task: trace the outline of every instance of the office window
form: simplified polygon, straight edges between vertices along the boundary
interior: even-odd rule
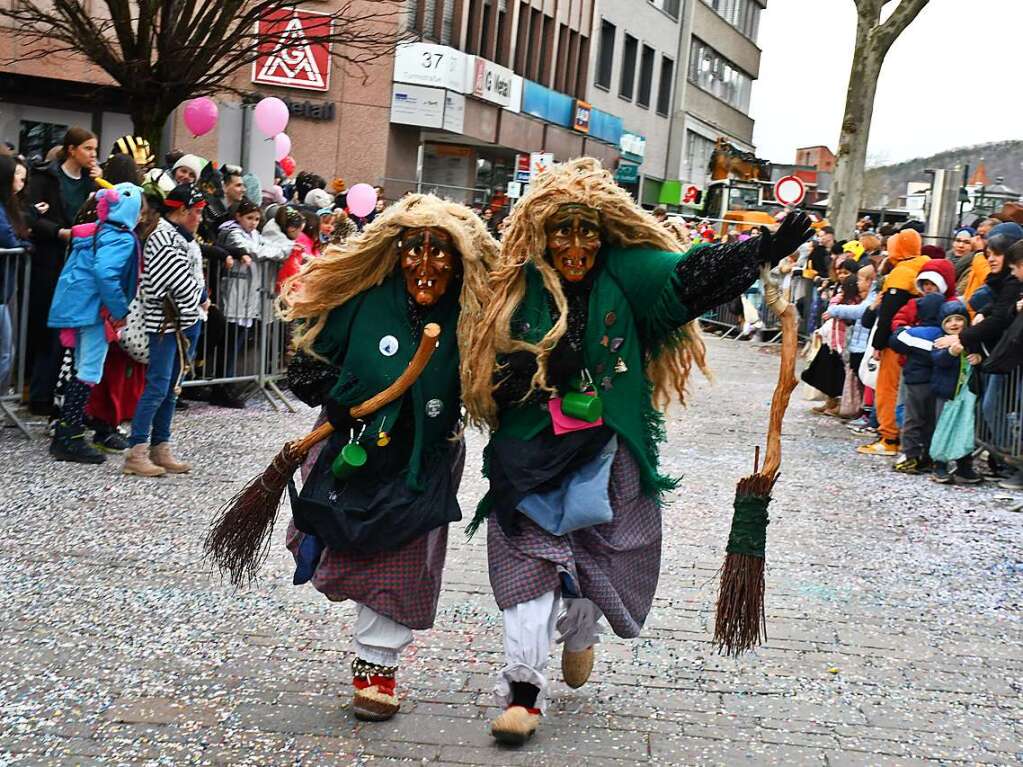
[[[654,5],[662,10],[669,15],[676,19],[680,16],[681,0],[650,0]]]
[[[630,35],[625,34],[623,61],[619,94],[624,98],[630,100],[633,98],[635,82],[637,53],[638,53],[638,40]]]
[[[674,63],[670,58],[662,56],[658,89],[657,107],[656,108],[657,113],[664,116],[668,116],[671,111],[671,97],[673,81],[673,71]]]
[[[704,42],[694,37],[692,41],[688,75],[688,79],[699,87],[744,113],[748,114],[752,82],[752,78]]]
[[[611,83],[616,35],[616,26],[606,21],[602,21],[601,26],[596,77],[595,84],[606,89],[610,88]]]
[[[762,8],[758,0],[702,0],[705,4],[709,6],[723,19],[746,37],[755,41],[759,30],[759,19]]]
[[[655,53],[654,49],[645,45],[643,47],[640,68],[637,104],[644,107],[649,107],[652,89],[652,83],[654,71]]]
[[[683,181],[702,183],[708,174],[710,159],[715,148],[715,141],[687,129],[686,134],[685,161],[682,174]]]

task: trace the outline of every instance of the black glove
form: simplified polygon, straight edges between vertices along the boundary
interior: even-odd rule
[[[777,230],[773,234],[765,227],[761,227],[760,263],[769,263],[772,267],[797,250],[802,244],[810,239],[814,233],[810,219],[804,211],[794,210],[785,216]]]
[[[332,398],[327,398],[324,404],[324,408],[328,421],[334,428],[336,432],[343,433],[350,431],[356,420],[350,415],[350,408],[342,405]]]

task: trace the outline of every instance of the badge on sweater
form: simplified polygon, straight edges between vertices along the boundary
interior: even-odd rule
[[[395,355],[399,346],[397,338],[392,335],[386,335],[379,340],[379,350],[382,355],[389,357]]]
[[[443,412],[443,402],[439,399],[434,398],[427,401],[425,408],[427,417],[433,418],[437,417]]]

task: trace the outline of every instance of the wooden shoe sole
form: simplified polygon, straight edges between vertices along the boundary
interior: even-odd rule
[[[535,733],[538,727],[539,715],[531,713],[522,706],[513,706],[505,711],[493,722],[491,732],[493,737],[500,743],[511,746],[520,746],[527,742]]]
[[[396,697],[379,691],[374,685],[354,692],[352,710],[356,718],[365,721],[386,721],[393,717],[399,710],[399,703]]]
[[[594,664],[594,650],[592,646],[581,651],[570,651],[564,646],[561,660],[563,681],[571,688],[576,689],[581,687],[589,680]]]

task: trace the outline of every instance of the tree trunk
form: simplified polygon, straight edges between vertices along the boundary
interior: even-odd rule
[[[855,50],[851,69],[844,115],[842,123],[835,170],[830,192],[828,216],[838,238],[843,239],[851,236],[858,218],[864,186],[864,172],[877,83],[886,52],[871,33],[877,19],[864,18],[861,13],[858,24]]]
[[[164,125],[178,104],[167,100],[155,99],[150,95],[145,95],[131,98],[131,115],[136,135],[145,138],[149,143],[153,153],[159,160],[160,156]]]

